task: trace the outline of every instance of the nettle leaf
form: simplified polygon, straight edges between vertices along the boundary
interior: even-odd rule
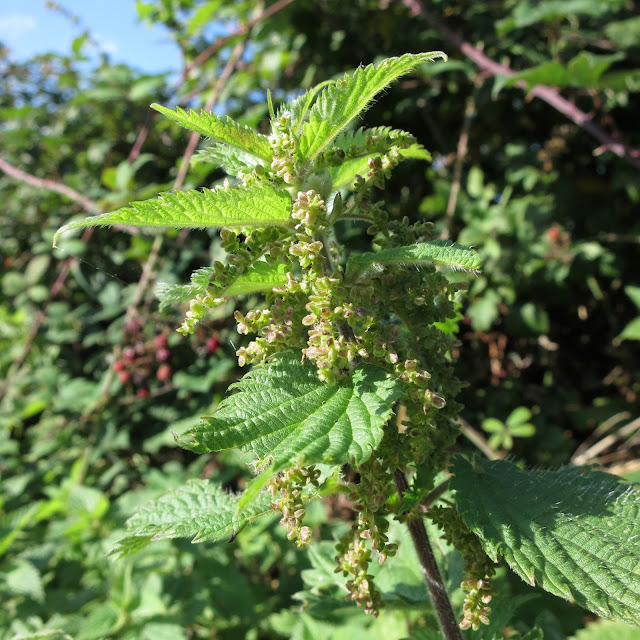
[[[271,512],[270,505],[272,501],[270,494],[263,494],[242,512],[238,512],[238,496],[228,492],[207,480],[195,479],[189,481],[183,486],[169,492],[158,499],[141,506],[126,523],[130,535],[118,541],[116,548],[111,553],[121,557],[129,555],[145,547],[149,542],[162,539],[191,538],[193,543],[227,539],[237,534],[246,524],[263,515]]]
[[[374,97],[395,80],[420,64],[446,58],[445,53],[436,51],[422,54],[407,54],[400,57],[388,58],[379,64],[357,69],[352,76],[347,74],[324,89],[309,112],[309,121],[304,123],[298,149],[304,159],[311,160],[328,147],[332,140],[369,106]]]
[[[216,144],[199,151],[193,158],[193,164],[206,164],[213,168],[221,168],[230,176],[237,177],[240,172],[247,173],[251,173],[257,165],[263,166],[261,161],[254,156],[246,152],[231,147],[225,144]]]
[[[278,111],[277,117],[282,116],[287,110],[293,115],[293,120],[296,124],[295,133],[300,134],[308,112],[317,94],[327,85],[331,83],[331,80],[325,80],[312,87],[304,93],[295,98],[292,102],[281,106]]]
[[[455,270],[463,270],[478,273],[482,265],[482,261],[479,255],[475,250],[447,241],[434,241],[385,250],[373,253],[369,252],[350,256],[347,262],[346,273],[347,280],[351,280],[371,271],[379,270],[383,267],[396,264],[403,265],[415,265],[430,264],[445,265]]]
[[[240,274],[229,286],[222,288],[217,286],[212,280],[215,276],[215,270],[211,267],[207,267],[196,270],[191,277],[191,285],[179,285],[163,283],[159,283],[156,289],[156,294],[162,308],[183,303],[193,299],[199,295],[204,295],[208,293],[216,297],[230,297],[271,290],[286,283],[289,269],[284,263],[269,263],[261,261],[255,263],[244,273]]]
[[[577,603],[602,617],[640,625],[640,487],[623,483],[617,477],[577,467],[566,467],[556,471],[524,471],[507,461],[467,461],[461,457],[454,459],[451,486],[456,492],[456,505],[465,523],[479,538],[485,551],[495,561],[502,555],[518,575],[532,586],[537,584],[551,593]]]
[[[108,226],[116,224],[132,226],[182,228],[195,228],[233,226],[249,226],[286,225],[290,223],[291,201],[290,195],[267,184],[256,184],[245,188],[168,192],[155,199],[132,203],[128,206],[106,214],[90,217],[64,225],[54,235],[53,246],[61,234],[72,229],[94,226]]]
[[[572,636],[570,640],[638,640],[640,635],[636,629],[626,624],[619,622],[600,620],[588,624],[584,628],[579,630]]]
[[[401,154],[405,159],[409,158],[430,161],[432,156],[423,146],[415,142],[415,138],[406,132],[388,127],[375,127],[377,128],[365,129],[361,128],[355,131],[341,133],[336,139],[331,147],[343,150],[346,155],[346,159],[341,161],[339,165],[329,169],[333,189],[337,190],[352,185],[356,175],[365,176],[369,170],[368,161],[369,157],[378,157],[383,153],[369,150],[374,142],[376,147],[385,152],[393,145],[400,146]]]
[[[186,111],[178,107],[174,110],[155,103],[151,107],[177,123],[181,126],[207,137],[222,142],[262,159],[267,162],[271,162],[273,152],[267,136],[258,133],[246,126],[240,124],[227,116],[218,116],[205,111],[198,112],[193,110]]]
[[[382,440],[384,425],[391,416],[393,404],[401,392],[401,383],[396,379],[387,379],[383,369],[370,365],[360,365],[355,369],[351,378],[339,384],[326,384],[318,379],[316,366],[307,361],[301,362],[300,351],[288,351],[277,355],[266,364],[257,366],[239,382],[231,387],[240,391],[225,398],[214,415],[203,420],[180,438],[180,444],[196,452],[218,451],[237,447],[254,453],[261,462],[272,462],[269,472],[273,473],[298,463],[305,465],[321,463],[342,464],[352,460],[357,464],[365,463]]]

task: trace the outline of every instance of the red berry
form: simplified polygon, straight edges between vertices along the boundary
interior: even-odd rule
[[[119,378],[122,384],[126,384],[129,382],[130,378],[130,373],[127,371],[122,371],[120,372],[119,373]]]
[[[127,347],[123,349],[123,356],[124,360],[128,362],[132,362],[135,360],[136,356],[136,352],[134,348],[130,347]]]
[[[166,382],[170,380],[172,374],[171,369],[168,365],[164,364],[158,368],[156,375],[157,379],[163,382]]]
[[[162,349],[167,347],[167,338],[164,334],[160,334],[155,336],[154,341],[154,346],[158,349]]]
[[[170,357],[171,354],[168,348],[160,348],[156,353],[156,360],[159,362],[163,362],[167,361]]]
[[[561,232],[558,226],[554,225],[547,229],[546,235],[549,241],[555,244],[558,243],[561,237]]]
[[[145,388],[138,388],[136,392],[137,397],[141,399],[145,399],[149,398],[150,394],[149,390]]]
[[[116,372],[120,372],[124,370],[126,366],[125,362],[121,360],[117,360],[113,365],[113,367]]]
[[[126,322],[125,327],[128,333],[136,333],[141,327],[141,325],[139,321],[135,319],[131,319]]]
[[[216,352],[218,348],[220,343],[217,337],[210,337],[207,342],[207,346],[208,350],[211,354]]]

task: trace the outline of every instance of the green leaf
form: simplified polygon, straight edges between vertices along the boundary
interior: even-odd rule
[[[163,283],[159,283],[156,289],[156,295],[160,301],[161,308],[176,305],[194,299],[196,296],[210,294],[216,297],[230,297],[271,290],[286,283],[286,275],[289,270],[286,264],[280,263],[270,263],[259,261],[238,277],[226,288],[217,288],[212,279],[215,275],[215,270],[211,267],[200,268],[191,275],[191,285],[175,285]]]
[[[505,430],[505,426],[503,422],[495,418],[488,418],[483,420],[481,425],[483,430],[489,433],[501,433]]]
[[[581,53],[569,61],[566,66],[556,61],[550,61],[522,71],[498,82],[498,88],[505,86],[514,86],[520,82],[525,82],[528,88],[538,85],[544,85],[560,87],[599,88],[601,84],[601,77],[613,63],[623,58],[623,54],[597,55],[585,52]]]
[[[579,630],[576,634],[571,637],[571,640],[640,640],[640,631],[624,623],[601,620],[589,624],[584,628]]]
[[[74,640],[72,636],[69,635],[60,629],[45,629],[37,631],[21,633],[11,636],[11,640]]]
[[[120,612],[114,603],[108,602],[94,608],[89,615],[84,618],[79,632],[77,636],[77,640],[101,640],[108,637],[120,627]]]
[[[273,152],[267,136],[257,133],[252,129],[236,122],[227,116],[218,116],[205,111],[197,112],[193,110],[186,111],[178,107],[173,110],[154,103],[151,107],[177,123],[181,126],[207,137],[225,143],[270,163],[273,156]]]
[[[309,112],[309,121],[304,123],[302,136],[299,141],[299,150],[303,158],[311,160],[328,147],[332,140],[369,106],[374,97],[396,79],[415,68],[419,64],[440,58],[446,60],[446,54],[437,51],[423,54],[408,54],[400,57],[388,58],[379,64],[357,69],[352,76],[347,74],[324,89]]]
[[[631,299],[636,306],[640,310],[640,286],[637,286],[630,285],[623,288],[625,292]]]
[[[214,168],[221,167],[228,175],[237,177],[240,172],[249,173],[259,164],[263,164],[255,157],[250,154],[223,144],[216,144],[201,150],[193,159],[193,164],[205,163]]]
[[[358,174],[364,176],[369,171],[368,162],[369,157],[377,157],[394,145],[400,147],[402,157],[406,159],[416,159],[430,161],[432,156],[423,146],[414,142],[415,138],[406,132],[388,127],[378,127],[369,129],[359,129],[355,131],[340,134],[332,146],[345,152],[346,159],[342,160],[339,165],[329,169],[333,190],[349,187]]]
[[[496,23],[497,35],[503,35],[512,29],[525,27],[538,22],[546,22],[560,19],[572,15],[587,15],[596,17],[615,10],[624,4],[624,0],[608,0],[604,2],[600,0],[548,0],[532,2],[522,1],[514,5],[515,9],[510,17]]]
[[[430,264],[445,265],[455,270],[464,270],[476,273],[480,270],[482,263],[480,256],[472,249],[458,245],[449,241],[437,241],[422,243],[380,251],[375,253],[364,253],[350,256],[347,262],[346,273],[347,280],[351,280],[355,277],[360,277],[369,270],[378,271],[384,266],[395,265],[415,265]]]
[[[514,409],[506,419],[506,425],[512,428],[519,426],[527,422],[531,419],[532,415],[530,410],[527,407],[521,406]]]
[[[5,563],[0,571],[0,583],[9,594],[16,594],[29,596],[35,600],[40,602],[44,600],[45,595],[42,583],[42,579],[38,570],[32,563],[27,560],[21,558]]]
[[[604,74],[600,79],[599,86],[604,89],[611,89],[617,91],[632,92],[636,92],[640,91],[640,69],[633,69],[631,70],[617,71]]]
[[[149,227],[194,228],[232,226],[252,226],[285,225],[290,221],[291,200],[288,193],[277,190],[269,185],[258,184],[245,188],[170,192],[162,194],[156,199],[132,203],[128,206],[106,214],[90,217],[64,225],[55,234],[53,243],[56,247],[57,238],[63,233],[72,229],[94,226],[107,226],[115,224]]]
[[[622,332],[617,336],[616,340],[620,341],[625,340],[640,340],[640,317],[636,317],[636,318],[626,325]]]
[[[326,80],[314,86],[299,96],[292,102],[281,107],[278,111],[278,117],[282,116],[286,110],[293,114],[293,120],[296,124],[296,133],[299,135],[309,109],[314,99],[321,89],[331,83],[331,80]]]
[[[604,31],[606,36],[615,43],[618,48],[630,48],[640,45],[640,16],[636,16],[622,21],[611,22],[604,27]]]
[[[640,491],[636,486],[622,483],[617,477],[576,467],[566,467],[556,471],[525,471],[506,461],[468,461],[461,457],[454,459],[451,486],[456,492],[456,505],[466,525],[479,537],[485,552],[495,561],[502,555],[518,575],[532,586],[537,584],[549,592],[575,602],[602,617],[640,625]]]
[[[115,548],[111,553],[122,557],[137,551],[153,540],[181,538],[191,538],[193,543],[208,541],[216,541],[234,536],[249,522],[271,511],[270,506],[272,499],[271,494],[263,494],[246,509],[238,513],[238,496],[227,492],[220,487],[206,480],[195,479],[182,486],[139,508],[126,524],[131,535],[120,540]]]
[[[319,463],[342,464],[352,460],[359,465],[369,458],[382,439],[384,425],[391,415],[393,403],[401,393],[401,382],[387,378],[383,369],[370,365],[360,365],[354,371],[351,379],[340,384],[327,384],[318,380],[316,367],[309,361],[301,362],[301,352],[289,351],[276,356],[266,364],[257,366],[233,387],[240,391],[224,399],[214,415],[203,420],[180,438],[181,445],[196,452],[217,451],[238,447],[245,451],[251,451],[262,461],[272,461],[271,474],[297,463],[304,465]]]

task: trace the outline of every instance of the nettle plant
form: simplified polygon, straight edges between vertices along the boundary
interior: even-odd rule
[[[388,84],[421,64],[445,57],[440,51],[387,59],[316,87],[275,112],[269,96],[271,135],[262,135],[223,116],[152,105],[170,119],[215,141],[203,154],[231,176],[217,188],[165,194],[107,214],[69,223],[55,234],[79,227],[114,224],[179,228],[219,227],[227,259],[196,271],[187,286],[166,285],[158,291],[163,304],[191,302],[180,332],[190,334],[208,310],[236,295],[265,292],[265,307],[235,314],[238,332],[254,338],[236,351],[240,366],[255,365],[230,391],[214,413],[177,438],[181,446],[200,453],[236,448],[254,454],[256,476],[241,495],[233,495],[206,480],[196,479],[140,509],[127,523],[131,535],[121,540],[116,552],[126,555],[159,538],[191,537],[196,542],[234,537],[250,520],[277,510],[290,538],[302,547],[312,543],[313,531],[304,524],[306,503],[321,496],[343,492],[354,507],[349,531],[337,544],[336,571],[345,574],[349,597],[374,616],[385,603],[369,570],[372,560],[382,564],[398,550],[388,534],[392,518],[408,526],[444,637],[461,637],[461,630],[488,624],[496,563],[502,558],[527,582],[575,602],[601,616],[638,624],[640,609],[640,493],[605,473],[570,467],[552,471],[526,471],[509,462],[473,460],[449,453],[458,436],[456,395],[462,385],[454,375],[451,357],[463,284],[449,282],[437,265],[475,273],[482,266],[477,252],[448,242],[430,240],[431,223],[389,219],[383,202],[371,200],[372,189],[382,189],[393,168],[406,159],[429,160],[429,153],[408,133],[390,128],[354,129],[353,122]],[[430,518],[465,559],[464,602],[461,621],[453,611],[426,532],[424,518]],[[372,250],[351,253],[336,240],[334,226],[341,221],[364,221]]]

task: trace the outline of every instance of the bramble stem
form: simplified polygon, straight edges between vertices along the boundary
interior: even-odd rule
[[[423,519],[407,519],[407,523],[421,566],[423,575],[440,625],[441,631],[445,640],[462,640],[461,632],[454,613],[426,531]],[[394,472],[394,480],[401,498],[409,488],[406,476],[399,469]]]

